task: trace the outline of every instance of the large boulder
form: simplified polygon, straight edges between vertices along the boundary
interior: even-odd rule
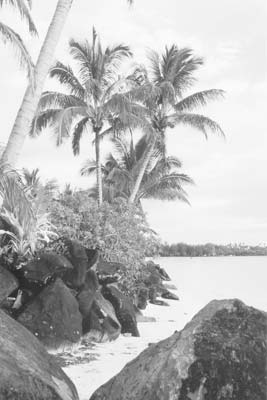
[[[24,264],[22,271],[24,276],[20,278],[21,286],[25,286],[27,289],[31,289],[34,283],[40,285],[40,287],[46,284],[52,279],[56,277],[63,277],[68,270],[72,270],[73,266],[67,258],[54,252],[42,252],[35,258],[25,265]]]
[[[85,281],[82,287],[77,296],[77,300],[79,304],[79,309],[84,319],[88,315],[91,309],[93,302],[95,298],[96,291],[99,289],[99,285],[98,280],[96,273],[92,270],[88,270],[86,276]]]
[[[247,306],[239,300],[222,300],[220,301],[212,301],[191,320],[182,331],[176,332],[170,337],[156,344],[152,344],[135,359],[126,365],[120,373],[98,389],[92,396],[90,400],[179,400],[266,400],[267,386],[266,352],[267,330],[267,313]]]
[[[114,340],[120,335],[121,331],[121,325],[117,318],[113,305],[106,299],[104,297],[99,290],[96,292],[95,301],[96,305],[97,305],[105,317],[103,321],[103,329],[108,340]]]
[[[18,288],[18,282],[14,275],[0,265],[0,305],[7,297],[9,295],[15,290]]]
[[[0,310],[0,400],[78,400],[78,395],[74,385],[57,364],[54,358],[48,354],[42,344],[26,329]]]
[[[111,341],[116,339],[120,334],[121,330],[121,326],[116,316],[115,311],[112,305],[109,301],[104,298],[100,291],[96,291],[95,298],[89,314],[83,320],[83,333],[86,334],[86,338],[92,340],[99,342]]]
[[[62,344],[72,342],[76,342],[80,339],[82,332],[82,317],[79,311],[79,306],[77,301],[71,292],[58,277],[56,281],[47,286],[44,290],[35,297],[32,302],[27,305],[18,317],[18,321],[28,329],[42,341],[48,348],[56,348]]]
[[[103,286],[102,291],[103,296],[112,304],[115,310],[116,315],[121,325],[121,333],[131,333],[134,337],[140,336],[137,326],[137,324],[134,305],[131,299],[122,293],[118,288],[111,284],[107,286]]]
[[[95,267],[98,261],[99,253],[98,249],[88,249],[83,246],[82,243],[76,240],[72,240],[66,237],[60,237],[54,241],[49,243],[46,249],[55,252],[60,255],[64,255],[70,262],[74,268],[65,275],[65,282],[67,282],[69,286],[75,289],[80,289],[84,283],[86,278],[86,274],[89,269]]]

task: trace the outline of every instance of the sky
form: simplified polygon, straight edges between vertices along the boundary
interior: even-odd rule
[[[167,132],[167,148],[170,155],[178,156],[183,161],[183,171],[194,179],[195,185],[187,188],[191,206],[178,202],[163,202],[152,200],[144,200],[143,205],[152,228],[157,231],[163,240],[169,242],[205,243],[210,242],[226,244],[232,242],[255,244],[267,242],[267,140],[265,112],[267,96],[267,45],[266,29],[267,5],[266,0],[183,0],[136,0],[133,7],[128,6],[125,0],[101,0],[95,1],[75,0],[56,52],[56,59],[68,62],[67,45],[70,37],[78,39],[91,38],[92,26],[94,25],[104,45],[123,42],[133,49],[135,62],[146,64],[146,55],[150,48],[162,52],[165,46],[175,43],[180,47],[191,47],[196,54],[204,58],[205,63],[197,75],[198,80],[191,92],[214,88],[226,90],[225,98],[209,105],[200,111],[217,121],[225,132],[226,140],[210,134],[208,141],[197,131],[180,126]],[[61,185],[69,182],[75,187],[88,187],[92,182],[79,176],[79,169],[86,158],[94,156],[90,138],[83,139],[81,156],[73,157],[69,140],[60,148],[56,148],[50,133],[45,131],[38,139],[28,139],[22,151],[18,167],[40,168],[42,179],[57,178]],[[0,43],[0,118],[1,122],[0,143],[6,143],[27,83],[24,72],[20,71],[11,49]],[[55,0],[33,0],[33,17],[39,32],[39,38],[33,38],[28,34],[24,24],[13,13],[1,10],[0,18],[20,32],[35,60],[55,8]],[[106,143],[103,149],[104,153],[110,149]],[[50,88],[54,85],[48,81],[45,88]]]

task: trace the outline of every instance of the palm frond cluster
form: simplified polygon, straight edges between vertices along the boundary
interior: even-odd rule
[[[13,48],[15,53],[18,58],[21,68],[26,70],[31,84],[34,84],[34,65],[30,55],[20,35],[12,28],[8,25],[1,21],[0,22],[0,35],[5,44],[6,43],[10,44]],[[28,29],[31,35],[37,35],[37,30],[30,13],[31,7],[32,6],[31,1],[27,0],[0,0],[0,8],[6,5],[8,5],[15,9],[25,21],[28,26]]]
[[[132,56],[130,48],[124,44],[120,44],[103,48],[94,28],[91,42],[87,40],[82,42],[71,39],[69,43],[69,50],[73,60],[73,67],[58,62],[51,68],[50,77],[57,79],[64,89],[64,92],[44,92],[40,101],[38,111],[32,125],[31,135],[36,136],[48,125],[54,129],[57,145],[61,144],[65,139],[71,137],[74,155],[79,154],[81,137],[86,133],[93,132],[95,149],[95,162],[88,161],[82,170],[83,175],[96,171],[97,183],[92,192],[97,194],[99,206],[103,199],[110,199],[120,196],[128,198],[130,203],[135,202],[139,203],[142,198],[151,197],[162,199],[189,201],[183,188],[184,184],[193,183],[188,176],[179,172],[180,165],[177,159],[167,156],[166,145],[166,132],[181,125],[187,125],[201,132],[206,137],[211,132],[225,136],[219,124],[206,116],[195,112],[196,108],[205,106],[211,101],[221,98],[224,94],[222,90],[212,89],[187,95],[195,82],[195,73],[203,63],[202,59],[195,56],[191,48],[179,48],[175,45],[166,48],[162,56],[152,50],[149,54],[150,70],[138,64],[127,77],[122,77],[120,70],[123,61]],[[101,166],[101,138],[110,137],[117,152],[117,157],[110,154],[105,164]],[[126,132],[130,131],[132,136],[137,130],[144,135],[134,146],[132,139],[127,145],[125,138]]]
[[[143,137],[134,145],[132,140],[128,142],[126,138],[115,138],[111,140],[115,151],[107,156],[105,164],[102,165],[103,187],[103,199],[111,203],[117,198],[129,198],[145,153],[149,144]],[[140,199],[146,199],[150,198],[162,200],[179,200],[189,203],[187,194],[183,187],[184,184],[192,184],[193,182],[189,176],[180,172],[182,165],[181,161],[177,157],[171,156],[166,156],[158,149],[154,149],[152,156],[144,174],[135,202],[140,203]],[[92,160],[87,160],[84,164],[81,170],[81,175],[88,176],[95,173],[96,169],[96,163]],[[96,197],[97,193],[97,188],[95,185],[89,192],[92,197]]]

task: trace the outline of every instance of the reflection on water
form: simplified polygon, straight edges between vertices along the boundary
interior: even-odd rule
[[[170,307],[163,307],[150,305],[144,313],[157,319],[157,322],[139,324],[140,338],[126,337],[122,336],[114,342],[110,343],[98,344],[91,349],[92,355],[92,361],[84,363],[83,356],[88,357],[90,351],[83,346],[77,347],[71,354],[71,358],[77,360],[78,364],[69,366],[64,369],[76,385],[81,400],[87,400],[94,390],[121,370],[126,363],[138,355],[141,351],[147,347],[148,343],[158,341],[171,335],[175,330],[179,330],[202,308],[210,301],[214,299],[233,298],[238,298],[248,305],[267,311],[267,293],[266,289],[267,275],[267,257],[216,257],[204,258],[161,258],[160,262],[172,279],[172,283],[176,285],[180,301],[168,300]]]

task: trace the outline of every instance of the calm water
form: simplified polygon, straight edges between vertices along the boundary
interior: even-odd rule
[[[87,400],[94,390],[121,370],[126,363],[138,355],[150,342],[154,342],[169,336],[176,330],[180,330],[192,317],[196,313],[210,301],[214,299],[238,298],[248,305],[267,311],[267,257],[205,257],[201,258],[162,258],[158,261],[166,270],[172,279],[172,283],[177,287],[177,293],[181,301],[174,301],[168,300],[170,307],[163,307],[150,305],[144,314],[156,317],[157,322],[139,324],[140,338],[126,337],[122,336],[114,342],[97,345],[93,350],[88,349],[88,353],[93,353],[96,359],[90,363],[86,362],[68,367],[64,369],[73,381],[77,387],[81,400]],[[86,350],[78,347],[72,353],[78,359],[82,357]]]

